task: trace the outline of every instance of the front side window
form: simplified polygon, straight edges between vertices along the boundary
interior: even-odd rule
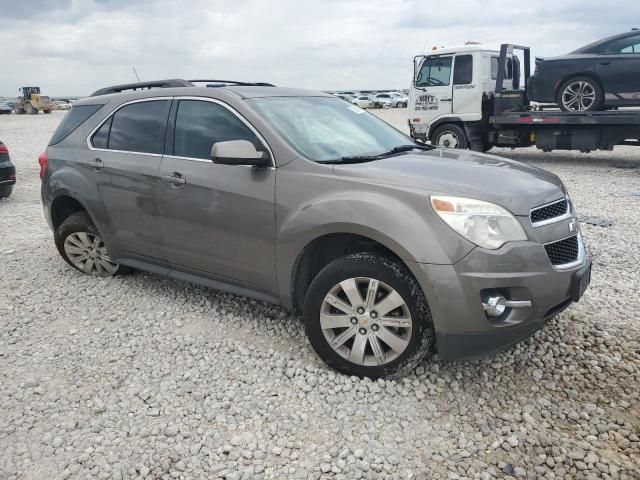
[[[178,106],[176,117],[174,143],[174,155],[184,157],[206,159],[211,159],[211,150],[214,143],[233,140],[246,140],[254,144],[257,150],[265,150],[263,146],[253,131],[234,114],[226,108],[216,103],[206,101],[190,100],[181,100]]]
[[[599,52],[601,54],[640,54],[640,35],[633,36],[612,41],[601,46]]]
[[[267,122],[279,132],[287,143],[301,155],[311,160],[319,162],[340,161],[349,156],[376,155],[400,146],[414,143],[411,139],[378,118],[359,108],[334,98],[316,97],[267,97],[247,100],[257,109]]]
[[[427,57],[424,61],[416,78],[416,87],[441,86],[445,86],[450,84],[452,57]]]
[[[472,83],[473,73],[473,57],[470,55],[460,55],[455,57],[454,68],[454,76],[453,81],[454,85],[464,85]]]
[[[126,105],[115,112],[96,132],[92,138],[92,144],[97,148],[143,153],[161,154],[163,152],[165,128],[170,104],[169,100],[155,100],[134,103]]]

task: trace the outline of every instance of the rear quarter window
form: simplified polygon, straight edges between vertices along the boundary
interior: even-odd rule
[[[48,145],[54,145],[60,142],[74,131],[103,106],[104,105],[79,105],[77,106],[73,106],[65,116],[54,133]]]

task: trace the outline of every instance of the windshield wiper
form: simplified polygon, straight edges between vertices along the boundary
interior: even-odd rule
[[[368,155],[346,156],[341,159],[330,163],[357,163],[380,159],[395,154],[415,150],[430,150],[435,147],[428,145],[408,144],[394,147],[388,151],[373,155]]]

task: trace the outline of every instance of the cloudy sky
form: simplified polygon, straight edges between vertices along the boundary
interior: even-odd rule
[[[38,85],[49,95],[85,95],[105,85],[135,81],[131,66],[135,66],[142,79],[207,77],[251,81],[268,81],[278,85],[320,89],[373,88],[405,88],[410,81],[413,56],[434,45],[455,45],[470,40],[492,43],[509,42],[530,45],[536,57],[563,54],[591,41],[640,26],[640,1],[540,0],[534,2],[481,0],[23,0],[0,0],[0,95],[16,95],[19,86]]]

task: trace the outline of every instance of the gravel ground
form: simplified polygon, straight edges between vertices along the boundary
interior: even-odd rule
[[[62,115],[57,112],[49,116],[0,116],[0,138],[9,146],[19,174],[14,196],[0,203],[0,479],[170,479],[326,479],[591,478],[640,479],[640,301],[638,296],[640,253],[640,155],[631,148],[587,155],[570,153],[544,154],[531,150],[494,152],[554,171],[563,177],[581,214],[613,220],[612,228],[583,226],[584,237],[594,261],[593,282],[584,299],[557,317],[533,337],[503,353],[475,362],[442,363],[435,358],[424,362],[407,378],[375,382],[342,376],[331,371],[312,353],[299,320],[277,307],[140,272],[110,279],[89,278],[69,268],[58,256],[40,206],[37,158]],[[388,110],[377,114],[404,129],[404,112]]]

